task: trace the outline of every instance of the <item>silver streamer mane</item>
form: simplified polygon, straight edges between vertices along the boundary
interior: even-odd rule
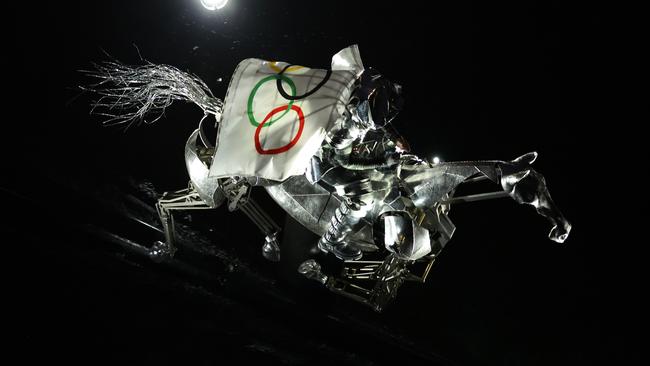
[[[147,62],[140,66],[134,66],[126,65],[118,61],[108,61],[94,64],[95,70],[81,71],[94,78],[99,79],[97,83],[80,88],[95,93],[100,97],[92,103],[91,113],[109,118],[101,123],[105,125],[126,125],[127,128],[136,122],[149,124],[155,122],[163,116],[166,108],[176,101],[192,102],[200,107],[206,116],[211,114],[218,118],[222,112],[223,101],[215,97],[205,83],[195,75],[182,71],[172,66]],[[151,115],[153,119],[145,119],[146,115]]]

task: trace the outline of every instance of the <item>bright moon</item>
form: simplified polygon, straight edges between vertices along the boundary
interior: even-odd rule
[[[206,9],[211,10],[217,10],[222,8],[227,4],[228,0],[201,0],[201,3]]]

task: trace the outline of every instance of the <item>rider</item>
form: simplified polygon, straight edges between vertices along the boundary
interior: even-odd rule
[[[366,69],[362,74],[349,104],[345,118],[341,119],[329,130],[318,154],[314,157],[307,175],[312,183],[317,182],[331,192],[337,193],[343,200],[330,221],[327,232],[319,239],[318,248],[325,252],[331,252],[341,260],[356,260],[361,258],[362,252],[346,238],[360,229],[364,224],[363,220],[369,215],[377,202],[381,202],[394,191],[397,167],[403,152],[408,151],[407,143],[392,130],[389,124],[402,107],[401,86],[385,79],[376,70]]]

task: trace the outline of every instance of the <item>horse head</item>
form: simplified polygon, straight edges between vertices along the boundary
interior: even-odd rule
[[[503,189],[518,203],[531,205],[536,208],[537,212],[548,219],[554,225],[549,234],[549,238],[555,242],[562,243],[567,239],[572,226],[564,217],[553,201],[547,188],[545,178],[529,166],[535,160],[538,153],[532,152],[519,157],[511,162],[500,165],[501,173],[501,177],[500,182]]]

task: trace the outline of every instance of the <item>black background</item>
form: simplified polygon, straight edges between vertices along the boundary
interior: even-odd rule
[[[12,52],[5,56],[17,64],[8,70],[11,99],[5,99],[4,165],[3,192],[13,196],[2,231],[12,289],[6,298],[15,308],[8,314],[17,326],[13,336],[24,359],[120,364],[165,363],[215,364],[256,361],[270,363],[291,360],[291,347],[285,347],[285,356],[269,356],[245,345],[260,334],[243,325],[237,343],[222,331],[222,323],[237,323],[196,293],[179,290],[152,274],[163,270],[151,265],[129,267],[92,250],[93,239],[66,239],[93,211],[79,212],[78,205],[66,205],[52,182],[92,195],[127,178],[151,181],[159,191],[183,188],[187,182],[182,153],[185,140],[197,124],[202,112],[189,105],[173,105],[163,121],[127,130],[101,127],[99,117],[89,115],[89,98],[77,88],[89,82],[79,71],[107,58],[103,51],[128,64],[141,62],[134,43],[146,60],[178,66],[203,78],[217,96],[224,96],[230,75],[239,61],[250,56],[326,68],[335,52],[353,43],[359,44],[363,62],[403,85],[407,101],[396,125],[421,157],[441,156],[444,160],[511,159],[531,150],[540,153],[536,168],[545,175],[553,198],[574,226],[570,239],[562,246],[546,239],[548,224],[528,207],[520,207],[508,200],[459,207],[451,213],[458,230],[424,285],[405,286],[394,305],[382,315],[291,280],[295,269],[259,260],[260,235],[250,230],[246,218],[220,210],[207,218],[219,222],[220,245],[230,248],[288,290],[308,313],[298,321],[285,312],[267,316],[293,330],[283,336],[299,348],[314,332],[331,341],[336,349],[355,352],[377,364],[401,359],[407,350],[384,348],[381,358],[373,357],[372,336],[341,344],[338,326],[315,328],[308,319],[334,310],[382,325],[455,364],[570,365],[609,362],[628,365],[639,353],[635,332],[640,327],[638,295],[648,289],[640,283],[641,258],[636,252],[646,241],[638,236],[627,201],[646,206],[633,182],[643,176],[642,167],[626,171],[629,158],[642,156],[641,134],[630,128],[618,101],[624,90],[613,85],[623,78],[621,44],[611,9],[594,3],[538,2],[373,2],[232,0],[221,12],[207,12],[196,0],[97,1],[26,4],[9,11]],[[39,203],[28,210],[16,202],[16,192]],[[252,296],[247,303],[250,308],[265,307]]]

